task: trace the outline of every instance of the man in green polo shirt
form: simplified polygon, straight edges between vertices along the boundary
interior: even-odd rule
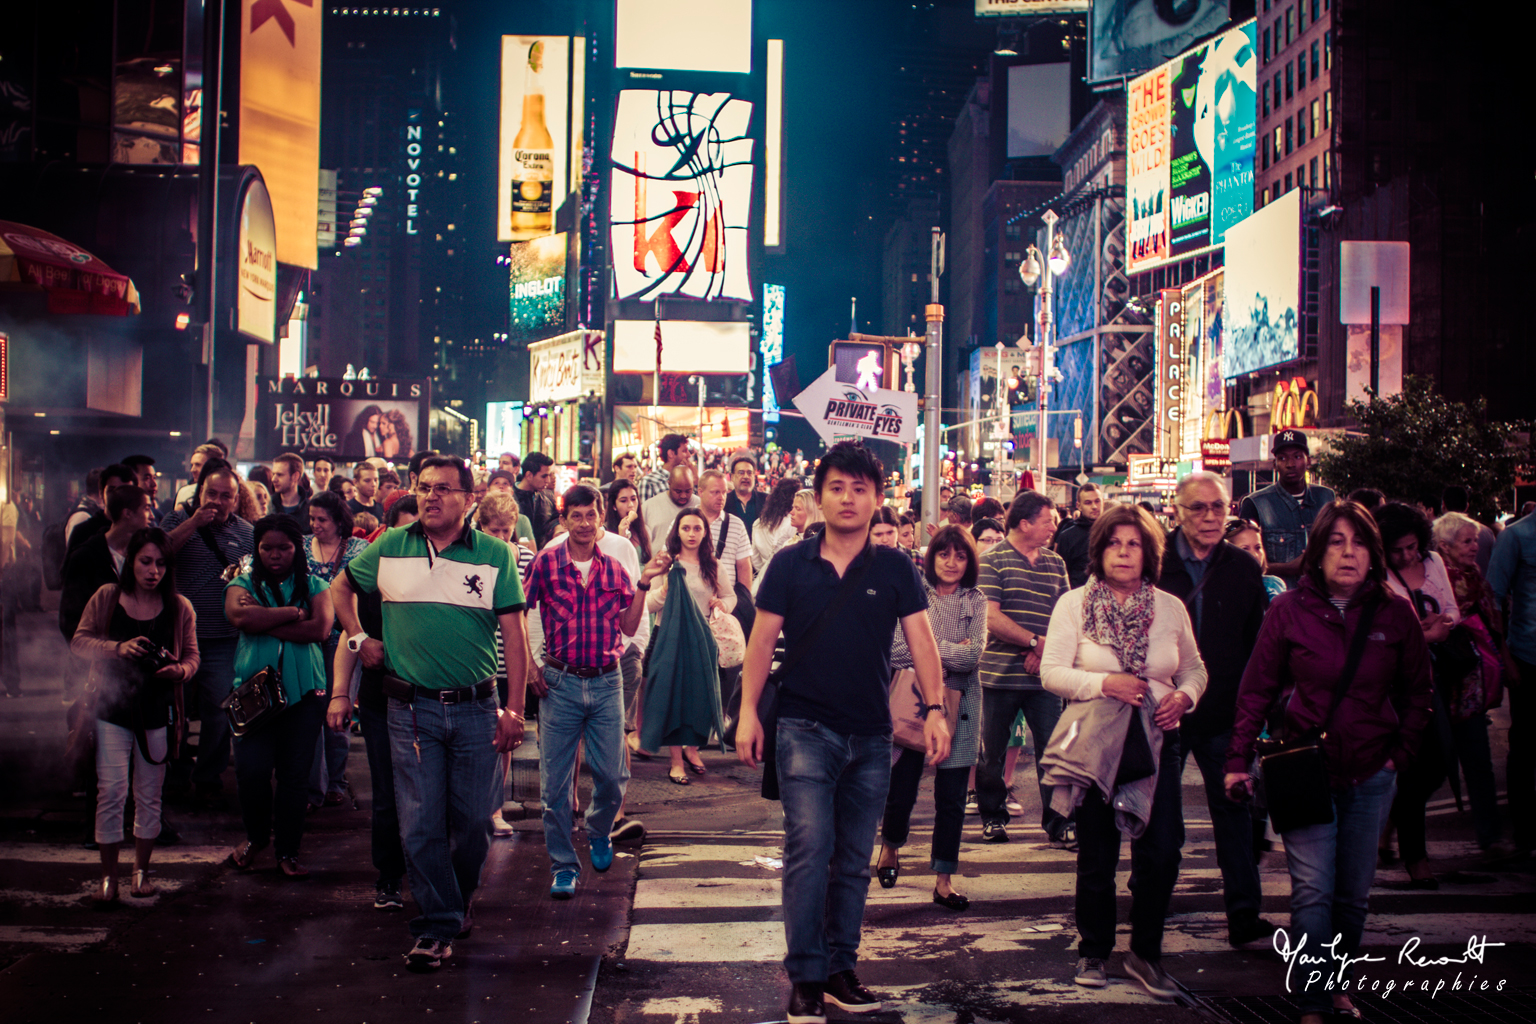
[[[527,671],[523,624],[524,595],[511,545],[470,529],[465,520],[474,482],[469,468],[457,458],[435,457],[423,461],[415,493],[421,516],[412,526],[392,529],[353,560],[331,586],[339,617],[352,648],[366,666],[386,670],[384,690],[389,699],[388,722],[402,843],[407,856],[412,893],[422,912],[410,925],[416,943],[405,956],[412,970],[432,970],[451,954],[454,939],[467,937],[472,927],[470,905],[490,843],[490,817],[501,788],[494,776],[496,753],[520,745],[523,732],[523,688],[510,688],[507,709],[498,712],[495,687],[497,630],[499,626],[509,678],[524,679]],[[368,637],[359,626],[355,594],[376,591],[382,595],[383,638]]]

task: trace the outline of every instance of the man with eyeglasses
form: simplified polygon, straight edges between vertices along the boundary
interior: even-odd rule
[[[1247,805],[1228,798],[1223,781],[1225,757],[1235,718],[1236,698],[1241,678],[1255,644],[1269,601],[1258,562],[1245,551],[1223,542],[1229,502],[1223,479],[1213,473],[1193,473],[1180,481],[1174,500],[1177,523],[1165,547],[1158,587],[1184,601],[1208,675],[1207,687],[1197,707],[1180,720],[1183,757],[1193,752],[1205,784],[1213,826],[1231,945],[1238,946],[1273,935],[1274,926],[1259,916],[1262,893],[1253,851],[1253,831]]]
[[[1327,487],[1307,484],[1307,473],[1310,466],[1309,443],[1306,433],[1295,429],[1287,429],[1276,434],[1271,444],[1272,458],[1276,479],[1274,483],[1247,496],[1240,506],[1239,517],[1259,521],[1270,573],[1292,582],[1298,577],[1311,526],[1321,508],[1335,500],[1335,493]]]
[[[473,485],[472,471],[460,459],[438,456],[422,462],[416,494],[420,518],[407,528],[391,530],[353,559],[332,585],[339,620],[348,636],[347,645],[369,669],[382,669],[401,838],[410,871],[411,891],[422,913],[410,923],[415,944],[405,957],[410,970],[431,971],[452,954],[453,941],[468,937],[472,926],[471,903],[491,839],[491,818],[502,789],[494,773],[497,752],[511,751],[523,738],[524,687],[510,686],[505,710],[497,711],[495,643],[499,626],[508,678],[522,680],[528,675],[522,618],[525,602],[513,548],[493,537],[470,529],[465,520]],[[382,596],[382,639],[368,636],[360,626],[356,595],[376,592]],[[344,680],[331,701],[348,701]]]

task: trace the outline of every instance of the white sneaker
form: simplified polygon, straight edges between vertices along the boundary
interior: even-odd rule
[[[504,818],[501,810],[499,808],[491,817],[491,821],[492,831],[494,836],[509,836],[513,834],[515,830]]]
[[[1023,806],[1010,789],[1005,802],[1005,807],[1008,812],[1013,815],[1017,815],[1022,814],[1024,810]]]

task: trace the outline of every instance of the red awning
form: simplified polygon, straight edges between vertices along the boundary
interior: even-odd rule
[[[84,249],[41,229],[8,221],[0,221],[0,284],[13,283],[40,289],[48,294],[49,312],[59,314],[87,314],[124,315],[141,312],[138,292],[129,277],[116,271]]]

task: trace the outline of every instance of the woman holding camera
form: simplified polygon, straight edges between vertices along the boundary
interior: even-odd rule
[[[1334,501],[1320,511],[1310,531],[1297,587],[1272,602],[1240,686],[1224,781],[1229,796],[1244,799],[1249,789],[1248,767],[1259,735],[1267,723],[1272,737],[1287,742],[1320,733],[1330,784],[1333,821],[1281,831],[1292,881],[1290,934],[1283,939],[1293,951],[1303,947],[1338,963],[1359,953],[1376,859],[1376,843],[1393,796],[1398,773],[1413,759],[1432,714],[1431,662],[1419,616],[1408,601],[1386,589],[1387,562],[1380,533],[1370,513],[1356,502]],[[1359,1017],[1348,995],[1304,980],[1295,994],[1302,1024],[1322,1024],[1329,1014]],[[1323,952],[1337,935],[1341,939],[1331,953]]]
[[[155,895],[157,888],[146,879],[150,859],[160,828],[161,795],[168,749],[167,725],[173,713],[178,742],[185,725],[182,685],[197,672],[200,662],[192,605],[174,589],[172,553],[167,535],[158,528],[135,531],[125,549],[119,583],[102,586],[88,603],[70,645],[74,654],[92,662],[89,689],[94,699],[98,788],[95,837],[99,846],[103,877],[95,898],[102,904],[117,902],[119,846],[124,838],[124,815],[131,774],[135,805],[135,863],[130,894],[140,898]]]
[[[236,654],[233,688],[267,668],[277,668],[288,705],[272,721],[235,739],[237,782],[248,839],[231,853],[228,861],[241,871],[249,870],[257,853],[264,849],[275,830],[277,862],[282,875],[295,880],[310,875],[296,860],[302,834],[307,785],[326,711],[326,673],[321,649],[331,630],[334,614],[326,580],[310,573],[303,552],[304,537],[296,521],[285,515],[273,515],[256,522],[253,532],[257,553],[249,572],[237,576],[225,589],[225,616],[240,632]],[[276,796],[271,785],[276,774]]]

